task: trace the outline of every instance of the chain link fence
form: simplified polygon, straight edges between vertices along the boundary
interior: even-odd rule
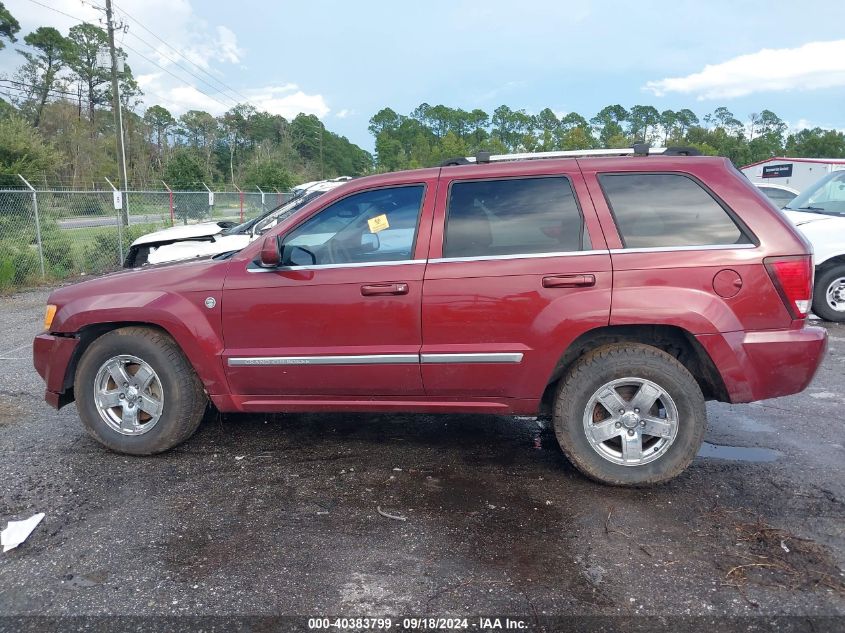
[[[241,222],[264,214],[290,199],[292,195],[288,192],[196,191],[123,191],[122,196],[127,218],[116,203],[114,191],[39,190],[22,188],[0,190],[0,293],[92,274],[99,274],[120,269],[130,243],[142,235],[176,225],[212,221]]]

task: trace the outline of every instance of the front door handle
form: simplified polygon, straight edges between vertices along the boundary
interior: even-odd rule
[[[560,275],[544,277],[542,281],[543,287],[548,288],[565,288],[588,287],[595,286],[596,280],[594,275],[590,274],[574,274],[570,275]]]
[[[395,295],[405,295],[409,293],[409,285],[406,283],[392,283],[388,284],[374,284],[361,286],[361,295],[366,296]]]

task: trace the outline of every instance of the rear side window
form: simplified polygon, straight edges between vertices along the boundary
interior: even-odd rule
[[[544,177],[538,178],[489,180],[483,181],[455,181],[451,186],[448,206],[443,257],[473,257],[577,251],[590,248],[583,222],[569,179],[564,177]]]
[[[599,179],[626,248],[652,248],[746,244],[750,241],[723,207],[693,179],[679,174],[630,174],[600,174]]]

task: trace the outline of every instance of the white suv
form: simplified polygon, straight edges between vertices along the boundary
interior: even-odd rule
[[[812,309],[817,316],[828,321],[845,322],[845,170],[831,172],[807,189],[786,205],[783,210],[789,218],[812,244],[814,250],[815,270],[815,286]]]
[[[349,181],[351,177],[345,177],[305,183],[294,188],[294,198],[282,205],[258,217],[237,225],[230,222],[207,222],[189,225],[171,227],[141,236],[132,243],[123,264],[125,268],[135,268],[148,264],[155,264],[201,257],[206,257],[241,249],[275,225],[282,217],[286,217],[317,197]]]

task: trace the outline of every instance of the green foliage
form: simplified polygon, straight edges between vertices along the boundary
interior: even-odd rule
[[[0,242],[0,291],[6,291],[15,287],[22,287],[34,285],[40,280],[40,272],[38,254],[36,249],[30,245],[16,241],[4,240]]]
[[[659,111],[651,105],[634,105],[629,110],[618,104],[606,106],[588,121],[581,114],[570,112],[560,117],[548,107],[534,115],[502,105],[496,108],[491,117],[481,110],[468,111],[423,103],[406,116],[385,107],[370,119],[369,131],[374,134],[378,170],[387,171],[435,165],[444,159],[473,154],[480,150],[500,153],[630,147],[634,142],[645,141],[653,145],[692,145],[706,154],[726,156],[739,166],[786,152],[800,156],[833,157],[845,156],[845,134],[831,130],[802,130],[783,140],[787,125],[769,109],[750,115],[748,125],[744,124],[725,107],[718,108],[701,119],[689,109]]]
[[[82,249],[81,269],[90,274],[98,274],[117,270],[122,266],[118,244],[117,233],[114,228],[102,229],[93,235],[93,239]],[[137,238],[161,228],[160,226],[153,224],[140,224],[122,228],[122,251],[125,256],[131,243]]]
[[[2,39],[7,39],[11,42],[16,42],[16,35],[20,30],[20,24],[11,14],[1,1],[0,4],[0,50],[6,46]]]
[[[61,161],[60,155],[49,145],[45,143],[39,132],[18,116],[12,116],[0,119],[0,172],[11,174],[21,173],[25,176],[45,172],[50,173],[56,170]]]
[[[252,161],[244,171],[243,178],[243,187],[254,188],[259,187],[262,189],[271,190],[274,188],[284,191],[289,189],[295,184],[291,175],[285,168],[282,162],[278,158],[270,157],[265,158],[258,158]]]
[[[193,190],[202,189],[202,183],[204,180],[204,169],[202,164],[198,158],[190,151],[186,149],[180,149],[175,152],[168,162],[163,173],[163,178],[172,189],[177,190]]]

